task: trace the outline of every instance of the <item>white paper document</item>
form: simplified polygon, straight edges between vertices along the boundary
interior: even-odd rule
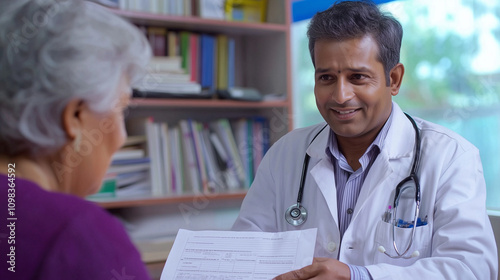
[[[160,280],[184,280],[198,279],[202,280],[235,279],[269,279],[286,272],[304,267],[312,263],[316,239],[317,229],[310,229],[275,233],[259,232],[219,231],[191,231],[180,229],[178,233],[163,270]]]

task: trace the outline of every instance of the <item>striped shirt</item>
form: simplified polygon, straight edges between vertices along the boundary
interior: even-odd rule
[[[339,150],[337,140],[332,130],[330,130],[328,145],[326,152],[330,157],[333,165],[335,181],[337,192],[337,205],[340,236],[341,241],[345,231],[349,225],[352,218],[357,200],[362,186],[371,166],[380,152],[391,124],[392,120],[392,110],[390,116],[375,139],[359,160],[361,167],[354,171],[348,163],[345,157]],[[371,280],[372,278],[368,271],[365,267],[347,264],[350,270],[350,275],[352,280]]]
[[[337,193],[337,205],[340,234],[341,240],[345,231],[349,225],[352,218],[358,197],[364,181],[373,163],[380,152],[389,129],[392,119],[392,110],[389,118],[375,139],[359,160],[361,167],[354,171],[348,163],[344,155],[339,150],[337,140],[334,133],[330,130],[327,152],[330,156],[333,165],[336,189]]]

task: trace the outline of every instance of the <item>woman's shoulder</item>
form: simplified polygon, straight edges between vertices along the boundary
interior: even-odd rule
[[[95,227],[110,231],[124,231],[121,223],[114,217],[95,203],[73,195],[55,192],[51,192],[43,189],[34,182],[18,178],[15,181],[14,190],[9,190],[8,184],[0,184],[1,192],[5,194],[5,197],[11,196],[12,215],[19,221],[23,221],[18,230],[24,232],[31,232],[29,228],[37,228],[37,236],[43,236],[47,238],[56,235],[70,227],[81,226],[87,228]],[[0,181],[6,181],[8,178],[4,174],[0,174]],[[4,203],[10,202],[6,199],[0,201],[0,206]],[[9,208],[8,204],[3,208]]]
[[[113,279],[113,273],[120,273],[123,267],[130,268],[126,271],[143,279],[147,273],[141,261],[139,253],[133,245],[120,221],[93,202],[71,195],[46,191],[32,182],[16,178],[15,195],[12,206],[15,219],[16,259],[19,267],[33,267],[33,271],[26,270],[20,274],[27,277],[33,273],[43,271],[43,275],[53,275],[52,279],[60,279],[62,275],[73,275],[75,271],[87,277],[78,279]],[[0,183],[0,190],[6,194],[8,190]],[[6,180],[7,176],[0,174],[0,181]]]
[[[15,195],[16,193],[17,202],[22,203],[23,207],[18,207],[17,210],[28,218],[42,215],[46,215],[48,217],[52,217],[51,220],[63,220],[70,219],[72,220],[84,213],[87,214],[111,217],[106,211],[93,202],[81,198],[70,194],[48,191],[43,189],[35,183],[24,179],[16,179]]]

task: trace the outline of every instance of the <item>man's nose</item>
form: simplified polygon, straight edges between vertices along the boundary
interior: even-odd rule
[[[355,96],[354,91],[352,86],[349,82],[344,79],[338,79],[337,84],[336,82],[332,90],[331,97],[333,101],[334,101],[338,104],[343,104],[348,101],[352,99]]]

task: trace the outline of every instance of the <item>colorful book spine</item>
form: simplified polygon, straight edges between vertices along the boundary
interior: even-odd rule
[[[228,87],[228,37],[225,35],[218,35],[217,38],[217,91],[220,92],[227,91]]]
[[[235,46],[235,39],[233,38],[228,38],[228,71],[227,75],[228,75],[227,87],[228,89],[236,87],[235,86]]]
[[[189,65],[190,65],[189,61],[190,51],[190,37],[191,33],[186,31],[182,31],[180,34],[180,53],[182,60],[182,61],[181,65],[185,72],[185,73],[189,73]]]
[[[215,38],[212,36],[204,33],[201,37],[201,86],[205,89],[214,90],[215,86],[214,81],[214,58]]]
[[[157,27],[148,27],[147,32],[149,41],[152,49],[155,56],[165,56],[166,44],[166,35],[167,31],[165,28]]]
[[[192,132],[188,120],[181,120],[179,123],[182,135],[183,147],[183,155],[185,159],[185,167],[187,178],[188,179],[185,186],[185,190],[192,193],[196,194],[201,193],[202,188],[201,183],[200,176],[198,170],[198,166]]]
[[[190,64],[189,70],[191,79],[191,81],[196,82],[200,82],[199,75],[200,70],[199,69],[199,63],[200,65],[199,56],[200,49],[199,46],[199,35],[194,33],[193,32],[190,36],[190,56],[189,60]]]

